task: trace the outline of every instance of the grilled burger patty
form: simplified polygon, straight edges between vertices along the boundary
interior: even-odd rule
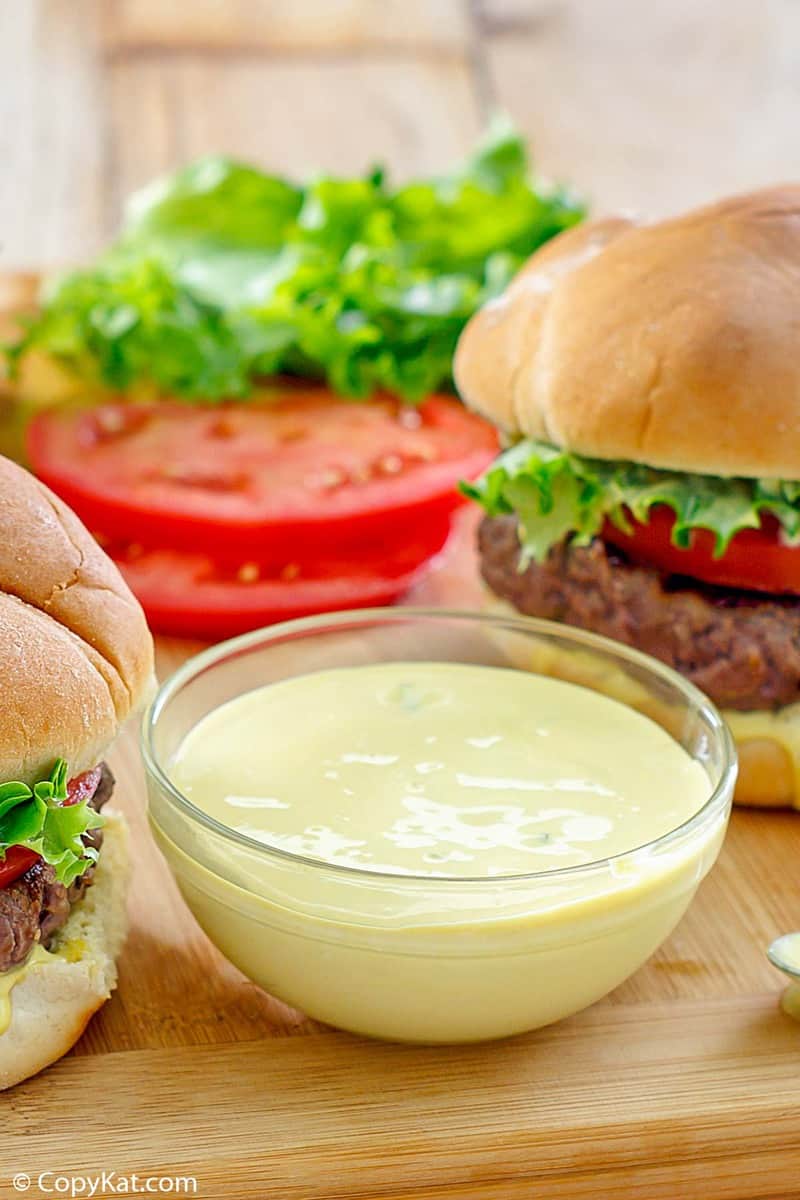
[[[27,957],[34,942],[38,940],[46,947],[56,933],[66,922],[72,905],[81,899],[92,880],[95,868],[91,866],[68,887],[56,880],[54,867],[39,860],[12,885],[0,890],[0,973],[23,962]],[[107,764],[103,763],[98,787],[88,804],[99,812],[113,792],[114,778]],[[84,841],[99,850],[102,843],[102,829],[89,831]]]
[[[642,650],[674,668],[709,695],[722,708],[738,710],[768,710],[800,700],[800,600],[703,585],[682,577],[666,576],[655,569],[632,562],[597,538],[587,547],[575,547],[566,542],[553,547],[544,563],[531,563],[523,572],[518,569],[520,546],[514,516],[485,517],[478,532],[482,576],[493,592],[527,615],[551,619],[602,634]]]

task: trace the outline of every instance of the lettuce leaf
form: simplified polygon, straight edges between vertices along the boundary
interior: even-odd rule
[[[646,523],[651,506],[665,504],[676,514],[671,541],[680,548],[688,548],[692,529],[709,529],[715,536],[715,557],[722,557],[732,537],[742,529],[759,527],[761,513],[771,513],[779,522],[785,544],[800,545],[800,483],[789,481],[731,478],[657,470],[640,464],[583,458],[534,440],[522,440],[500,455],[477,482],[462,485],[462,491],[482,505],[490,515],[514,513],[518,516],[522,568],[532,560],[543,561],[551,547],[569,536],[576,545],[587,545],[600,531],[607,518],[624,530],[630,527],[630,517]]]
[[[63,804],[67,797],[67,765],[64,759],[58,759],[49,777],[34,784],[32,788],[22,782],[14,781],[0,785],[0,860],[4,859],[10,846],[21,846],[33,851],[54,867],[57,879],[68,886],[97,859],[97,850],[84,845],[82,838],[85,833],[103,825],[103,817],[85,802],[71,805]]]
[[[413,401],[450,384],[452,355],[462,326],[479,306],[503,289],[516,270],[540,244],[583,216],[581,203],[566,191],[541,187],[532,177],[523,141],[507,123],[499,122],[469,160],[447,176],[392,186],[381,168],[353,180],[321,176],[302,186],[225,158],[205,158],[144,189],[130,200],[120,239],[93,266],[58,279],[46,295],[43,310],[10,352],[12,369],[30,350],[41,349],[81,376],[87,385],[147,395],[172,394],[194,401],[246,396],[260,377],[280,372],[325,380],[345,396],[362,397],[384,388]]]

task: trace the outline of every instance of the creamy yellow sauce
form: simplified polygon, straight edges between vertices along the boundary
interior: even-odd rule
[[[11,1022],[12,1011],[11,1000],[11,993],[15,986],[21,983],[24,979],[36,966],[43,965],[52,957],[41,945],[36,943],[23,963],[0,974],[0,1036],[6,1032]]]
[[[530,873],[580,865],[624,853],[676,828],[697,812],[710,794],[707,775],[669,735],[648,718],[596,692],[554,679],[502,668],[437,662],[393,663],[336,669],[282,681],[242,695],[208,714],[186,737],[171,768],[174,781],[195,805],[228,827],[266,844],[334,864],[387,873],[464,877]]]
[[[195,820],[150,781],[152,829],[197,920],[222,951],[258,984],[316,1018],[360,1033],[415,1041],[461,1041],[503,1036],[544,1025],[585,1007],[619,984],[656,949],[677,923],[717,854],[727,822],[729,796],[680,836],[652,847],[652,841],[682,825],[702,808],[712,789],[706,773],[658,724],[632,708],[582,686],[526,671],[442,662],[400,662],[326,670],[260,687],[207,712],[181,741],[168,768],[174,782],[199,810],[254,841],[241,843]],[[263,854],[261,844],[301,857]]]

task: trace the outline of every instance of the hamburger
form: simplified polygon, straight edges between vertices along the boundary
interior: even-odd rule
[[[782,186],[734,197],[674,219],[648,223],[624,216],[592,221],[563,233],[534,254],[500,298],[486,306],[467,325],[457,349],[454,374],[464,402],[493,419],[506,435],[507,447],[479,481],[466,489],[487,511],[478,531],[481,572],[492,595],[524,614],[552,619],[606,635],[653,655],[684,674],[721,708],[738,743],[741,766],[736,798],[741,803],[800,807],[800,197],[800,186]]]
[[[152,644],[142,612],[113,565],[72,512],[56,496],[16,464],[0,458],[0,678],[4,700],[0,714],[0,1088],[9,1087],[53,1062],[70,1048],[116,984],[116,961],[125,933],[126,829],[122,817],[107,808],[115,782],[103,758],[120,725],[148,690],[153,668]]]

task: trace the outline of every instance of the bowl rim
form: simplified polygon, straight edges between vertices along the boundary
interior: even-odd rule
[[[645,653],[597,633],[543,618],[460,609],[403,605],[344,610],[299,618],[265,626],[215,644],[190,657],[162,683],[141,718],[140,745],[146,774],[186,817],[225,840],[269,859],[276,858],[300,867],[334,873],[349,880],[431,888],[537,882],[602,871],[634,855],[653,854],[683,840],[714,819],[719,811],[730,807],[738,771],[738,761],[733,736],[715,704],[702,691],[676,671]],[[187,798],[171,779],[155,751],[153,741],[161,714],[186,684],[230,656],[246,653],[258,646],[299,639],[329,628],[412,622],[416,620],[449,622],[461,621],[558,639],[608,653],[669,684],[681,694],[685,703],[700,714],[720,742],[722,765],[719,779],[704,804],[684,822],[656,838],[610,856],[585,863],[536,871],[485,876],[452,876],[382,871],[332,862],[286,850],[238,832],[204,812]]]

